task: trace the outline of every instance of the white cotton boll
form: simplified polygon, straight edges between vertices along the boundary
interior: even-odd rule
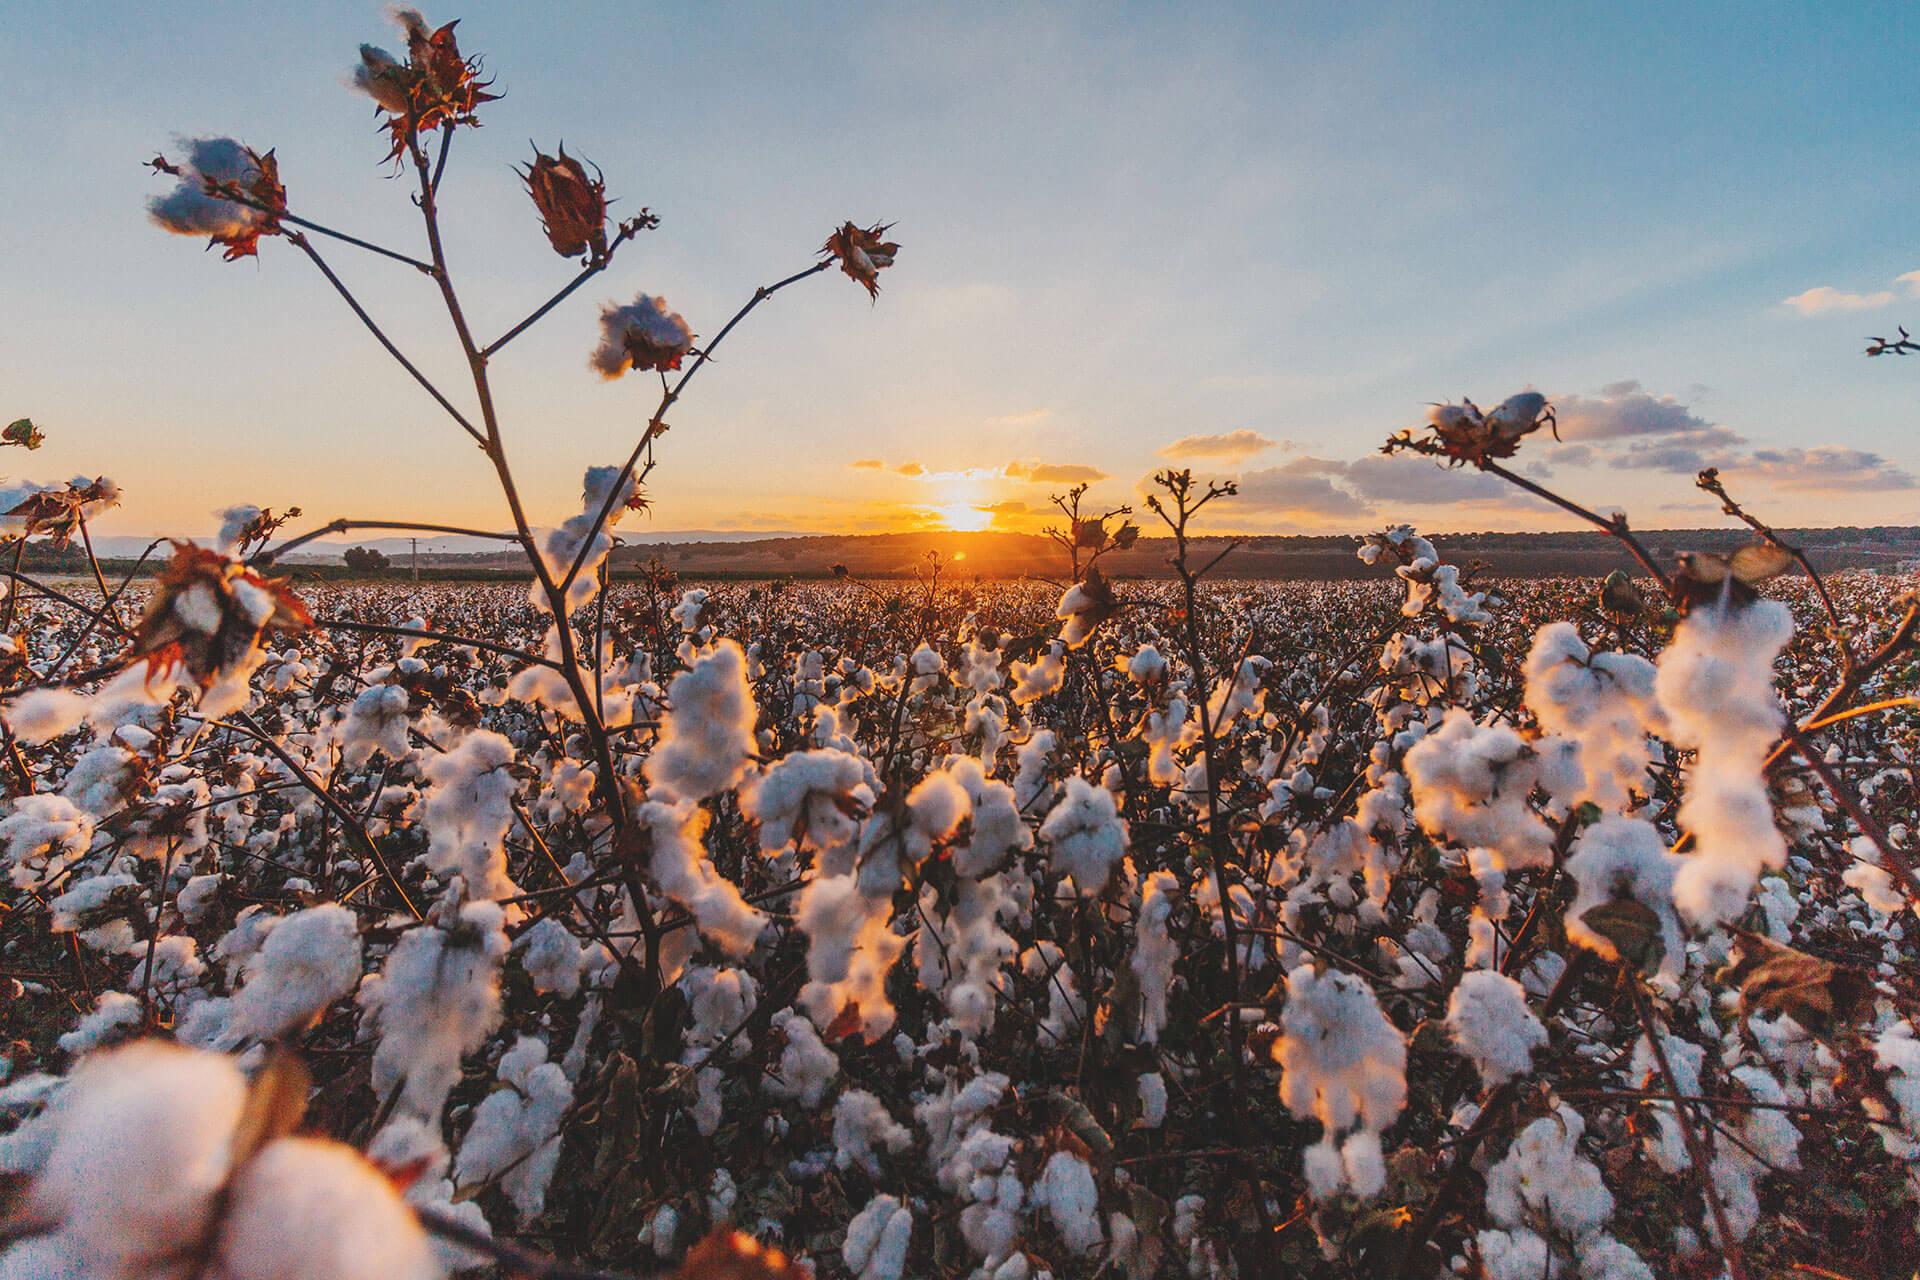
[[[621,306],[610,303],[603,307],[600,318],[601,338],[588,363],[609,380],[623,375],[628,369],[643,370],[677,369],[692,343],[693,335],[685,319],[669,309],[664,298],[640,293],[631,304]]]
[[[1316,1202],[1325,1203],[1336,1198],[1344,1185],[1345,1173],[1339,1150],[1330,1136],[1325,1136],[1318,1142],[1306,1148],[1303,1154],[1303,1175],[1310,1197]]]
[[[821,875],[806,884],[797,903],[796,926],[809,937],[808,965],[809,981],[800,993],[800,1004],[819,1027],[829,1027],[851,1009],[857,1012],[864,1037],[871,1042],[893,1025],[895,1011],[885,992],[886,977],[908,941],[892,930],[891,894],[874,898],[863,893],[855,876]]]
[[[875,897],[888,896],[903,883],[908,869],[920,866],[936,846],[953,838],[960,824],[971,815],[969,795],[951,773],[938,771],[928,774],[907,794],[902,811],[885,813],[866,827],[861,838],[859,880],[863,892]]]
[[[298,1137],[277,1139],[259,1152],[236,1177],[216,1248],[222,1280],[437,1280],[443,1273],[424,1230],[389,1179],[350,1148],[325,1140]]]
[[[1051,1155],[1030,1192],[1033,1205],[1046,1210],[1054,1228],[1070,1251],[1077,1256],[1087,1256],[1100,1246],[1104,1238],[1098,1207],[1098,1191],[1091,1169],[1081,1157],[1069,1151],[1057,1151]]]
[[[578,991],[586,958],[582,945],[558,918],[547,917],[535,923],[514,944],[522,953],[522,964],[538,993],[570,997]]]
[[[1032,811],[1040,799],[1051,790],[1047,772],[1058,741],[1053,731],[1043,729],[1035,731],[1016,753],[1016,774],[1013,784],[1017,807],[1024,814]]]
[[[124,806],[140,778],[136,770],[138,758],[132,749],[112,743],[101,743],[84,752],[76,759],[61,788],[61,794],[90,814],[104,816]],[[115,736],[125,738],[136,733],[151,738],[144,730],[136,730],[134,726],[123,726]],[[134,748],[144,751],[146,743]]]
[[[1418,821],[1430,833],[1466,846],[1499,851],[1503,870],[1545,865],[1551,858],[1552,832],[1528,804],[1529,794],[1539,779],[1540,753],[1511,727],[1476,724],[1467,710],[1450,708],[1440,726],[1407,751],[1404,763]]]
[[[1005,903],[1003,877],[994,876],[981,880],[960,880],[952,910],[941,913],[938,893],[930,886],[921,887],[921,926],[916,942],[921,986],[941,994],[952,1028],[972,1038],[993,1028],[1004,966],[1019,951],[1016,943],[997,923]]]
[[[428,864],[441,877],[462,876],[471,897],[493,899],[517,895],[518,888],[506,873],[505,838],[515,818],[513,802],[519,783],[513,772],[516,755],[512,742],[494,731],[479,730],[467,735],[450,751],[431,757],[422,771],[427,784],[420,816],[429,833]]]
[[[1546,1222],[1564,1236],[1575,1240],[1604,1225],[1613,1214],[1614,1200],[1604,1184],[1598,1166],[1578,1154],[1577,1145],[1585,1130],[1584,1120],[1571,1108],[1562,1103],[1553,1114],[1530,1122],[1513,1141],[1504,1158],[1488,1172],[1486,1208],[1495,1222],[1510,1230]]]
[[[864,1090],[849,1089],[835,1103],[833,1122],[833,1137],[836,1166],[843,1169],[858,1166],[876,1180],[882,1175],[878,1150],[899,1153],[913,1141],[910,1131],[893,1119],[877,1096]]]
[[[91,846],[95,828],[94,817],[63,795],[29,794],[14,799],[11,812],[0,823],[0,846],[4,848],[12,882],[19,888],[35,888],[52,880],[85,855]]]
[[[1318,1118],[1331,1136],[1358,1123],[1378,1133],[1390,1124],[1404,1106],[1406,1046],[1402,1035],[1380,1010],[1370,988],[1358,978],[1338,970],[1316,973],[1312,965],[1302,965],[1289,972],[1287,983],[1288,998],[1282,1017],[1283,1036],[1274,1044],[1274,1058],[1281,1065],[1280,1098],[1298,1118]]]
[[[1674,905],[1673,884],[1680,859],[1670,854],[1657,828],[1640,818],[1604,818],[1581,832],[1564,867],[1579,889],[1564,918],[1569,939],[1612,960],[1622,959],[1614,940],[1595,930],[1585,919],[1590,911],[1617,900],[1629,900],[1645,907],[1657,924],[1662,956],[1658,968],[1662,974],[1677,975],[1685,959],[1683,935]]]
[[[773,1096],[797,1101],[807,1108],[816,1107],[840,1071],[839,1058],[821,1040],[813,1025],[788,1008],[773,1015],[772,1028],[785,1039],[778,1061],[762,1081],[763,1090]]]
[[[849,1223],[841,1252],[842,1259],[857,1280],[902,1280],[913,1230],[912,1212],[893,1195],[881,1194],[871,1199]]]
[[[1456,1045],[1474,1064],[1484,1084],[1494,1086],[1530,1071],[1533,1051],[1548,1044],[1548,1032],[1527,1006],[1525,991],[1516,980],[1484,968],[1464,974],[1449,1000],[1446,1023]]]
[[[1596,1233],[1579,1242],[1577,1249],[1582,1280],[1656,1280],[1656,1275],[1630,1246],[1610,1236]]]
[[[1772,687],[1773,663],[1792,635],[1792,614],[1779,602],[1759,599],[1744,606],[1724,605],[1696,609],[1678,627],[1673,641],[1659,657],[1656,690],[1674,745],[1698,752],[1677,821],[1695,836],[1695,847],[1676,875],[1673,896],[1682,913],[1701,927],[1711,927],[1739,916],[1761,871],[1784,866],[1787,847],[1775,824],[1763,766],[1785,719]]]
[[[1370,1198],[1379,1194],[1385,1187],[1387,1174],[1381,1141],[1378,1134],[1370,1130],[1362,1129],[1351,1134],[1341,1145],[1341,1161],[1347,1184],[1354,1195],[1363,1198]]]
[[[1156,1044],[1168,1021],[1167,1003],[1179,950],[1168,929],[1179,891],[1179,880],[1169,871],[1154,871],[1142,881],[1139,907],[1135,921],[1135,947],[1128,964],[1139,984],[1141,1004],[1137,1041],[1142,1044]]]
[[[1140,1073],[1136,1081],[1136,1089],[1141,1111],[1138,1123],[1140,1128],[1157,1129],[1164,1123],[1168,1102],[1168,1094],[1164,1076],[1159,1072]]]
[[[431,922],[408,929],[394,945],[379,975],[364,980],[358,997],[379,1036],[372,1063],[373,1085],[383,1099],[401,1088],[400,1104],[419,1117],[437,1117],[459,1075],[462,1056],[477,1049],[500,1021],[498,973],[509,946],[503,930],[503,910],[493,902],[471,902],[445,920],[444,904],[436,906]]]
[[[120,1034],[140,1028],[145,1020],[145,1012],[139,999],[127,993],[110,991],[100,993],[93,1009],[83,1017],[73,1031],[61,1035],[57,1042],[59,1049],[71,1056],[90,1052],[106,1042],[122,1038]]]
[[[1051,643],[1046,653],[1039,656],[1031,663],[1015,661],[1009,666],[1014,683],[1010,696],[1016,705],[1026,706],[1058,691],[1064,686],[1066,671],[1066,644],[1057,640]]]
[[[130,1277],[146,1274],[145,1260],[165,1255],[183,1239],[196,1239],[206,1229],[217,1197],[230,1172],[231,1139],[243,1109],[247,1084],[230,1059],[153,1041],[142,1041],[84,1060],[34,1126],[49,1138],[25,1195],[24,1217],[56,1223],[59,1252],[71,1269],[56,1275]]]
[[[1031,849],[1034,835],[1021,816],[1014,788],[988,777],[984,765],[972,756],[950,756],[946,769],[966,793],[971,813],[971,829],[967,845],[954,848],[953,862],[956,873],[964,877],[980,877],[1000,868],[1011,854]]]
[[[341,726],[342,760],[349,767],[357,767],[366,763],[375,752],[382,753],[390,762],[404,761],[409,753],[408,726],[409,696],[405,688],[398,685],[375,685],[364,690],[355,697]]]
[[[25,745],[39,745],[78,728],[88,715],[93,702],[83,694],[64,688],[44,688],[26,692],[8,701],[0,712],[15,737]]]
[[[497,1074],[502,1087],[491,1091],[477,1108],[453,1167],[456,1187],[471,1187],[497,1178],[523,1221],[539,1216],[560,1154],[560,1126],[573,1099],[572,1085],[559,1065],[547,1061],[547,1043],[538,1037],[521,1036],[501,1059]]]
[[[711,815],[692,801],[669,805],[650,800],[641,806],[635,818],[651,835],[651,854],[647,864],[650,876],[666,896],[690,913],[702,937],[736,958],[750,952],[767,923],[766,915],[747,904],[733,883],[722,876],[706,856],[703,840]]]
[[[1516,1227],[1512,1230],[1484,1230],[1477,1233],[1475,1238],[1486,1280],[1536,1280],[1554,1274],[1550,1249],[1546,1240],[1537,1234],[1522,1227]]]
[[[186,159],[178,165],[177,185],[167,193],[148,200],[148,212],[153,223],[174,234],[216,237],[237,237],[264,224],[268,215],[258,209],[208,194],[207,181],[230,182],[244,186],[259,176],[259,168],[243,145],[230,137],[185,140]]]
[[[1051,849],[1053,866],[1060,872],[1071,876],[1079,893],[1085,897],[1095,897],[1105,890],[1113,869],[1127,854],[1130,835],[1127,821],[1119,815],[1114,794],[1077,776],[1068,779],[1062,799],[1048,814],[1038,833]]]
[[[670,683],[668,694],[672,710],[666,715],[659,742],[643,766],[647,780],[665,799],[699,800],[736,786],[750,771],[757,715],[747,678],[744,652],[732,640],[722,640]]]
[[[775,854],[800,840],[805,848],[828,849],[849,843],[855,836],[873,800],[872,769],[862,757],[831,748],[795,752],[782,758],[757,777],[748,779],[740,789],[741,812],[758,824],[761,850]]]
[[[269,1040],[303,1027],[335,1001],[352,992],[361,979],[362,946],[353,912],[332,903],[296,912],[279,920],[247,967],[246,982],[232,998],[230,1032],[235,1039]]]
[[[192,875],[177,895],[175,905],[184,920],[191,925],[205,924],[219,905],[219,894],[226,877],[220,873]]]
[[[1271,660],[1259,655],[1249,655],[1241,660],[1231,680],[1222,680],[1217,684],[1209,701],[1210,722],[1216,734],[1223,732],[1239,715],[1251,713],[1257,716],[1263,708],[1265,697],[1261,682],[1272,665]]]
[[[1589,650],[1572,623],[1558,622],[1538,629],[1525,665],[1526,703],[1547,733],[1561,735],[1577,743],[1582,782],[1578,792],[1556,796],[1573,804],[1586,799],[1608,810],[1624,810],[1631,790],[1647,790],[1646,772],[1652,756],[1648,730],[1658,726],[1659,713],[1654,694],[1655,666],[1637,655]]]

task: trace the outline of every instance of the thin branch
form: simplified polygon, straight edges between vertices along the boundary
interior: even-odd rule
[[[387,336],[303,235],[290,234],[286,238],[304,251],[365,326],[387,351],[476,442],[486,445],[486,438],[400,350]]]

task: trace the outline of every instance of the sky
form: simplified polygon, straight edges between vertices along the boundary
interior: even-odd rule
[[[1691,476],[1715,464],[1737,496],[1780,525],[1920,524],[1920,359],[1865,359],[1864,338],[1920,321],[1919,177],[1908,138],[1920,19],[1902,5],[687,5],[474,3],[442,12],[506,93],[457,139],[442,193],[449,262],[476,330],[497,335],[568,280],[511,166],[559,143],[600,166],[619,216],[648,207],[662,223],[497,360],[493,375],[510,459],[536,525],[577,512],[584,468],[625,458],[659,391],[639,375],[606,382],[587,369],[601,305],[655,293],[708,336],[760,285],[805,267],[840,221],[891,221],[902,249],[876,300],[836,273],[775,297],[733,335],[670,416],[639,532],[683,529],[873,531],[925,527],[1035,528],[1051,495],[1084,478],[1104,504],[1135,502],[1153,470],[1174,464],[1241,484],[1208,527],[1243,532],[1357,532],[1407,520],[1434,531],[1568,527],[1565,518],[1484,475],[1378,455],[1379,444],[1441,400],[1543,391],[1558,405],[1562,441],[1529,437],[1517,465],[1571,497],[1653,529],[1722,522]],[[145,203],[170,185],[142,163],[186,138],[227,135],[277,155],[294,212],[414,255],[425,252],[407,181],[390,178],[371,102],[346,84],[360,43],[404,44],[375,3],[128,6],[85,18],[69,6],[0,0],[0,92],[16,162],[0,199],[0,421],[30,415],[49,436],[42,451],[0,453],[8,480],[111,474],[127,494],[102,534],[205,534],[230,503],[301,507],[310,523],[357,516],[502,528],[506,508],[482,454],[373,342],[303,256],[282,241],[234,264],[151,225]],[[473,392],[432,282],[403,266],[334,244],[326,258],[421,368],[463,407]]]

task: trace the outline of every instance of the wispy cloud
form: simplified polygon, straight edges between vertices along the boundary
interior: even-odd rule
[[[1159,455],[1171,459],[1217,458],[1232,461],[1238,461],[1275,447],[1278,442],[1250,429],[1239,429],[1227,433],[1189,435],[1174,441],[1158,450]]]
[[[1920,271],[1909,271],[1895,278],[1893,288],[1867,292],[1853,292],[1826,285],[1814,287],[1783,300],[1783,305],[1805,316],[1814,316],[1872,310],[1887,306],[1901,296],[1920,297]]]
[[[1108,473],[1090,465],[1035,462],[1013,462],[1006,466],[1004,473],[1007,478],[1034,483],[1094,483],[1109,478]]]
[[[1818,286],[1782,300],[1784,305],[1808,316],[1878,309],[1891,303],[1896,296],[1892,290],[1883,290],[1870,293],[1849,292],[1829,286]]]

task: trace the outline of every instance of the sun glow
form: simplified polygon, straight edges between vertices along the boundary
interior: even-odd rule
[[[975,532],[989,529],[993,521],[993,512],[976,505],[962,502],[935,505],[930,510],[943,529],[960,532]]]

